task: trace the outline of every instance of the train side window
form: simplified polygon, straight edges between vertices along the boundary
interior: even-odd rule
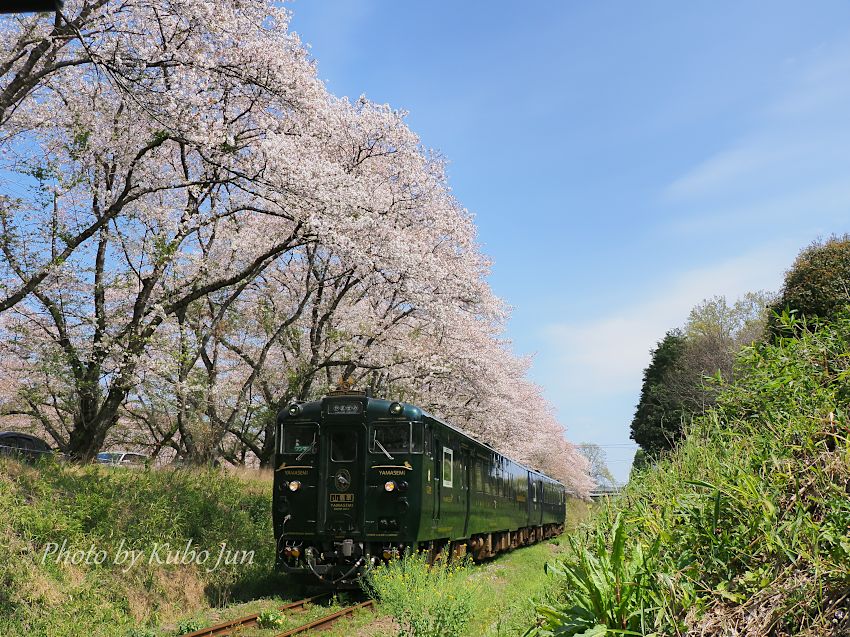
[[[335,462],[349,462],[355,460],[357,456],[357,433],[354,431],[337,431],[332,433],[331,438],[331,460]]]
[[[396,424],[373,426],[370,451],[375,454],[388,453],[409,453],[410,449],[411,435],[409,423],[396,423]]]
[[[484,492],[484,481],[483,464],[481,458],[476,458],[475,463],[475,468],[476,490],[479,494]]]
[[[537,482],[533,480],[532,485],[532,501],[533,503],[537,503]]]
[[[450,488],[453,486],[453,450],[443,446],[442,479],[442,486]]]
[[[422,453],[425,445],[424,430],[423,431],[424,425],[420,422],[412,422],[412,446],[411,451],[414,453]]]

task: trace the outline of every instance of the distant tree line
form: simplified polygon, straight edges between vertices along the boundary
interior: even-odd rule
[[[640,397],[631,425],[631,438],[640,445],[633,467],[638,470],[652,463],[663,453],[673,448],[686,432],[692,419],[713,405],[722,385],[735,379],[735,360],[742,347],[761,341],[783,338],[787,323],[781,317],[791,315],[800,320],[792,324],[812,329],[820,322],[832,319],[850,304],[850,236],[842,235],[815,242],[801,251],[791,269],[786,273],[782,289],[776,294],[761,292],[748,294],[731,305],[722,295],[706,300],[692,310],[684,327],[671,329],[651,352],[651,361],[644,371]]]

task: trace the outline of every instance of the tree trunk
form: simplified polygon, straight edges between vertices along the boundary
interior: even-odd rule
[[[82,396],[79,401],[79,410],[74,419],[74,427],[70,433],[67,452],[71,460],[80,463],[87,463],[93,461],[102,448],[107,433],[114,423],[115,418],[104,418],[103,410],[98,408],[98,399],[93,396]]]

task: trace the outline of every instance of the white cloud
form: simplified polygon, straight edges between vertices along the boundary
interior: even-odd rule
[[[753,126],[744,134],[674,179],[660,191],[659,203],[672,209],[683,222],[675,226],[675,230],[692,232],[727,231],[766,221],[774,225],[768,231],[782,230],[782,221],[798,221],[805,218],[834,223],[837,210],[847,211],[850,200],[847,177],[850,172],[850,85],[845,80],[850,64],[850,47],[842,46],[836,49],[817,50],[804,65],[790,69],[788,85],[780,96],[765,103],[753,117]]]
[[[784,272],[800,245],[783,242],[710,266],[689,271],[652,286],[653,295],[637,304],[617,308],[609,314],[578,322],[553,324],[545,328],[545,336],[550,347],[551,370],[558,369],[554,379],[545,381],[552,391],[571,394],[571,404],[629,393],[639,394],[642,372],[650,358],[649,352],[669,329],[683,325],[691,308],[704,299],[721,294],[733,301],[749,291],[778,289]]]
[[[796,140],[771,138],[763,140],[751,140],[739,147],[733,148],[717,153],[669,185],[663,192],[664,199],[671,201],[693,200],[728,189],[745,187],[756,179],[804,159],[808,153],[816,151],[817,147],[810,144],[799,144]]]
[[[850,180],[845,176],[812,185],[802,185],[788,192],[768,193],[747,202],[727,206],[713,205],[698,213],[684,216],[668,226],[671,232],[689,234],[728,233],[747,226],[757,230],[772,229],[776,232],[792,223],[798,224],[802,221],[808,221],[808,233],[814,235],[827,235],[845,230],[850,208]],[[850,175],[850,163],[847,168]]]

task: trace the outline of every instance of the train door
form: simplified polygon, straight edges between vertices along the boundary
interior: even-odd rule
[[[547,504],[548,490],[545,483],[543,481],[539,481],[540,489],[541,513],[541,517],[540,522],[542,525],[546,517],[547,510],[546,506]]]
[[[468,448],[462,447],[461,452],[462,472],[462,481],[463,479],[461,498],[464,508],[464,515],[463,538],[468,537],[469,530],[470,514],[472,506],[471,496],[472,498],[472,478],[471,480],[472,463],[471,454]]]
[[[536,525],[541,525],[543,521],[543,514],[544,506],[543,501],[544,495],[543,488],[543,484],[542,480],[538,479],[536,481],[537,489],[536,487],[537,499],[537,510],[535,522]]]
[[[442,443],[440,439],[435,437],[433,447],[433,461],[434,469],[432,478],[433,492],[433,519],[435,522],[439,521],[442,496],[442,482],[441,478],[442,464]]]
[[[327,426],[322,430],[324,463],[326,469],[324,504],[324,518],[320,524],[320,532],[329,533],[345,537],[362,534],[363,516],[365,493],[365,482],[363,472],[365,450],[365,428],[347,425]]]
[[[529,473],[529,479],[528,483],[529,489],[529,522],[530,526],[536,526],[540,524],[542,509],[540,499],[541,497],[540,482],[533,474]]]

